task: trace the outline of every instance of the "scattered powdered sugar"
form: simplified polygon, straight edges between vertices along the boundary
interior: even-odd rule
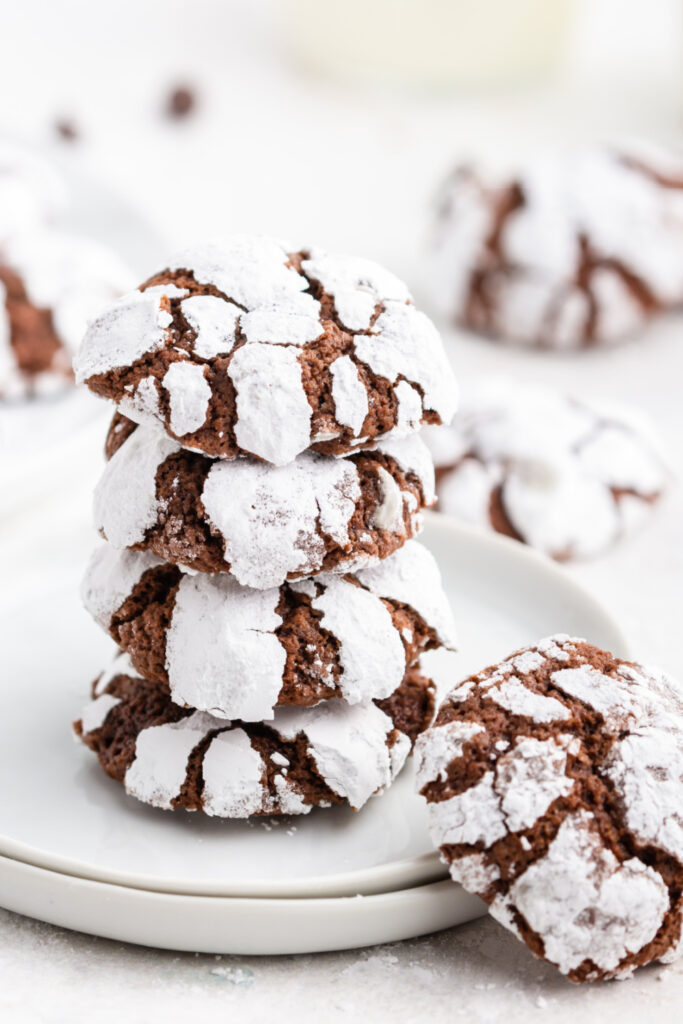
[[[211,394],[211,389],[205,377],[203,367],[188,361],[176,361],[171,364],[162,381],[163,386],[168,394],[170,410],[170,430],[179,437],[197,430],[204,425],[208,411]]]
[[[112,545],[119,548],[131,546],[143,542],[147,530],[156,523],[160,507],[156,492],[156,475],[159,465],[170,455],[179,450],[179,445],[158,428],[152,425],[137,428],[116,452],[106,465],[102,476],[96,487],[94,497],[94,513],[95,525]]]
[[[312,411],[303,384],[298,352],[294,347],[281,345],[247,344],[236,351],[229,366],[229,375],[236,388],[237,419],[235,425],[235,438],[243,450],[277,465],[286,465],[307,448],[310,441]]]
[[[275,467],[246,460],[214,463],[203,486],[202,500],[208,519],[225,538],[225,557],[234,576],[244,585],[261,588],[277,586],[290,574],[311,575],[321,568],[325,547],[320,530],[342,546],[348,543],[348,525],[360,496],[360,483],[355,465],[345,460],[334,460],[305,453],[287,467]]]
[[[335,405],[335,416],[338,423],[351,429],[356,436],[361,435],[364,422],[369,410],[369,403],[366,389],[359,376],[358,369],[350,356],[346,355],[337,358],[330,366],[330,371],[332,378],[332,395]],[[421,402],[420,404],[420,419],[421,417]]]

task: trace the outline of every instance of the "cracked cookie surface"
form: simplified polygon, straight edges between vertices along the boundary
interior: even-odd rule
[[[434,726],[417,741],[418,788],[428,803],[430,831],[455,880],[485,900],[493,916],[541,956],[576,982],[628,976],[635,968],[654,960],[671,961],[683,952],[681,931],[683,902],[683,688],[661,671],[621,660],[583,641],[559,634],[521,651],[457,685],[440,707]]]
[[[264,591],[243,587],[227,575],[187,574],[145,552],[118,551],[107,544],[93,553],[82,587],[84,606],[130,657],[134,668],[147,680],[166,688],[175,704],[209,712],[219,717],[256,721],[272,718],[275,706],[312,706],[324,699],[341,698],[350,704],[391,696],[424,649],[455,646],[452,616],[435,560],[424,547],[412,540],[389,558],[353,576],[324,574]]]
[[[601,411],[599,407],[576,401],[550,389],[522,385],[517,381],[500,379],[472,389],[451,426],[423,432],[435,461],[439,510],[458,519],[511,536],[559,560],[596,556],[641,524],[669,484],[669,471],[647,427],[627,411]]]
[[[206,573],[230,572],[243,585],[263,589],[323,571],[351,572],[387,557],[422,529],[421,509],[434,501],[433,465],[428,450],[417,435],[380,442],[374,450],[334,459],[306,451],[287,467],[277,467],[245,456],[231,461],[212,459],[182,448],[157,424],[131,425],[115,421],[108,446],[111,457],[96,489],[94,506],[96,527],[114,547],[147,549],[168,562]]]
[[[135,420],[159,420],[169,435],[185,446],[227,460],[244,453],[283,466],[309,448],[325,454],[344,455],[388,436],[405,437],[425,423],[450,422],[455,406],[455,382],[438,333],[429,319],[415,308],[405,284],[371,261],[329,254],[317,249],[298,251],[265,237],[237,236],[178,254],[163,271],[106,310],[89,328],[75,363],[78,378],[98,394],[114,400],[122,412]]]
[[[412,667],[398,690],[386,700],[350,706],[344,701],[327,701],[313,708],[280,708],[271,722],[252,724],[230,721],[174,705],[165,689],[145,681],[134,672],[127,655],[121,655],[93,687],[92,700],[74,726],[77,735],[95,752],[104,771],[140,801],[168,810],[185,809],[225,818],[245,818],[258,815],[307,813],[314,807],[347,804],[356,810],[391,783],[402,768],[416,736],[429,724],[433,715],[433,684]]]
[[[459,167],[441,191],[437,214],[435,260],[435,299],[449,319],[499,340],[557,349],[577,348],[616,342],[640,329],[654,314],[683,303],[683,154],[642,143],[614,148],[598,147],[567,154],[542,155],[529,162],[516,176],[497,183],[470,167]]]

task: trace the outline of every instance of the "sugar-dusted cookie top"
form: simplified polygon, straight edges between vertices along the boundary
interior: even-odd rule
[[[133,547],[148,550],[165,560],[201,572],[229,572],[244,586],[266,588],[323,571],[352,572],[390,554],[422,529],[421,508],[434,502],[433,469],[430,454],[418,436],[380,442],[375,450],[335,459],[305,451],[290,466],[278,467],[253,459],[213,460],[181,448],[158,424],[148,423],[130,431],[131,423],[116,421],[107,450],[113,453],[97,486],[94,505],[96,527],[116,548]]]
[[[271,722],[258,724],[232,722],[173,704],[165,690],[137,676],[125,654],[93,686],[93,697],[74,729],[97,755],[106,774],[123,783],[128,793],[141,801],[166,810],[189,809],[224,818],[246,818],[257,815],[308,813],[312,807],[346,803],[356,810],[391,783],[404,764],[414,738],[431,720],[433,712],[433,685],[413,667],[399,689],[387,701],[350,705],[340,700],[324,702],[313,708],[280,708]]]
[[[418,789],[428,802],[431,834],[457,882],[486,900],[494,917],[575,982],[627,976],[638,966],[654,960],[672,960],[683,952],[681,931],[683,896],[683,688],[663,672],[623,661],[585,642],[559,634],[525,649],[459,684],[441,706],[434,727],[417,741]]]
[[[502,379],[472,389],[451,426],[423,432],[436,464],[439,510],[458,519],[512,536],[560,560],[595,556],[638,525],[647,516],[667,486],[669,474],[656,442],[638,416],[628,410],[611,411],[577,401],[551,390]]]
[[[469,167],[460,167],[445,185],[439,198],[434,273],[435,298],[445,315],[459,323],[502,340],[551,348],[573,348],[612,342],[633,333],[656,312],[683,303],[683,154],[640,143],[617,148],[595,147],[574,152],[541,155],[529,161],[516,176],[496,181]]]
[[[90,239],[47,229],[21,233],[0,244],[0,398],[13,398],[59,390],[73,382],[72,359],[89,321],[107,304],[131,286],[131,275],[115,254],[104,246]],[[0,164],[0,198],[2,194],[1,168]]]
[[[438,334],[430,320],[415,308],[405,284],[371,261],[330,254],[318,249],[296,251],[267,237],[235,236],[222,242],[198,246],[174,257],[166,269],[107,309],[89,328],[75,364],[78,378],[97,393],[115,401],[123,413],[137,420],[156,419],[183,446],[226,459],[245,453],[284,466],[308,448],[328,454],[345,454],[385,436],[404,437],[425,422],[449,422],[455,407],[455,382]]]
[[[229,574],[187,574],[144,551],[116,550],[109,544],[94,551],[81,589],[86,608],[129,656],[135,669],[147,680],[167,688],[175,704],[209,712],[218,717],[254,721],[272,718],[276,705],[313,706],[323,699],[342,698],[350,704],[387,697],[399,687],[408,669],[425,649],[455,645],[452,616],[433,555],[413,540],[376,566],[346,577],[328,573],[263,591],[240,586]]]

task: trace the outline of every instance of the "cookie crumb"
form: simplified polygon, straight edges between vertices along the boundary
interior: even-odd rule
[[[187,86],[177,86],[169,93],[166,110],[168,116],[172,119],[183,119],[192,113],[196,107],[197,99],[195,91]]]

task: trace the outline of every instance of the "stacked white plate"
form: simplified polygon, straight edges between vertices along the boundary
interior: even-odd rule
[[[428,840],[424,805],[414,793],[411,765],[388,792],[374,799],[358,814],[343,808],[319,809],[304,817],[229,823],[183,812],[172,814],[140,805],[103,774],[94,756],[73,741],[69,725],[84,705],[89,684],[113,647],[80,607],[78,584],[93,538],[87,523],[88,505],[77,501],[57,519],[47,512],[28,520],[0,543],[0,645],[4,663],[0,679],[0,777],[4,782],[0,813],[0,905],[54,923],[112,938],[171,949],[240,954],[308,952],[347,948],[400,939],[445,928],[482,914],[484,905],[450,882]],[[625,657],[628,646],[610,616],[562,570],[513,541],[460,526],[431,514],[423,539],[439,561],[460,633],[460,653],[426,655],[424,665],[445,687],[539,637],[561,631],[583,636]]]

